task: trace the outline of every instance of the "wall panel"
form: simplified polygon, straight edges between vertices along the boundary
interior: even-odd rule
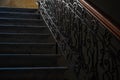
[[[35,3],[36,0],[0,0],[0,6],[5,6],[12,7],[25,8],[37,8],[37,7]]]

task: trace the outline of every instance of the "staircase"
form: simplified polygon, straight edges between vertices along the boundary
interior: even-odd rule
[[[0,9],[0,80],[64,80],[64,73],[67,69],[67,68],[63,61],[65,61],[62,59],[64,59],[62,55],[58,53],[56,53],[56,43],[51,35],[51,34],[48,28],[42,18],[40,14],[36,13],[37,9],[10,8],[2,7]]]

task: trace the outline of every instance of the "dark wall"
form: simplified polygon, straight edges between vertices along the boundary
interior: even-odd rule
[[[97,7],[106,14],[112,19],[114,20],[112,21],[118,22],[116,23],[120,24],[120,19],[119,21],[120,17],[120,4],[119,0],[85,0],[90,2]]]

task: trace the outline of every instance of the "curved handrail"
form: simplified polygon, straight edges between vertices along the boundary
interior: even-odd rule
[[[110,31],[119,39],[120,39],[120,29],[117,27],[120,27],[115,25],[110,21],[108,20],[110,19],[108,19],[103,15],[100,13],[93,7],[87,2],[84,0],[79,0],[85,9],[89,11],[87,12],[89,12],[103,24],[106,28]]]

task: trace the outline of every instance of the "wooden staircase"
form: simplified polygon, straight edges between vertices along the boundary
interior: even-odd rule
[[[56,43],[53,38],[48,28],[42,18],[40,14],[36,13],[37,9],[10,8],[2,7],[0,9],[0,80],[65,80],[64,77],[64,73],[67,69],[67,68],[63,61],[64,61],[63,58],[64,59],[62,55],[58,53],[56,53]]]

